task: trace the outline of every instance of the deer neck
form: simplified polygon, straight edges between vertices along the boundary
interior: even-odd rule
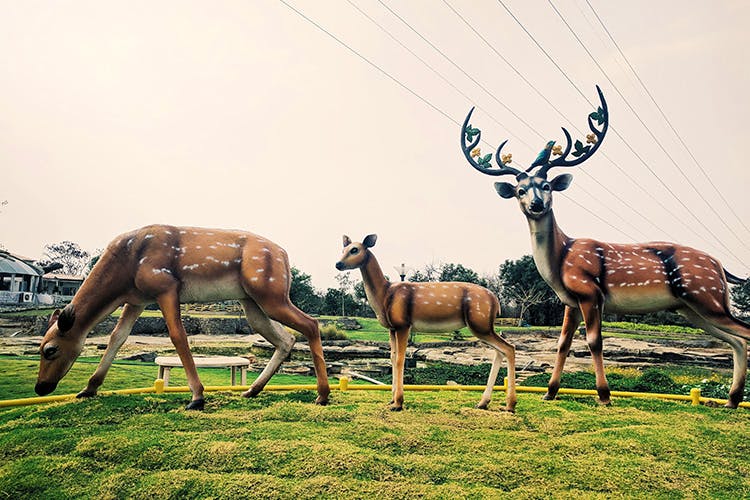
[[[119,279],[118,272],[123,272],[124,268],[116,263],[112,264],[111,259],[105,259],[105,254],[86,278],[82,286],[71,302],[75,311],[75,321],[74,325],[77,332],[84,337],[99,323],[109,315],[124,302],[126,289],[124,288],[125,280]]]
[[[563,303],[575,307],[578,303],[567,291],[562,282],[562,260],[572,240],[564,234],[557,224],[553,211],[551,210],[539,219],[527,218],[531,239],[533,259],[540,274],[545,281],[555,292]]]
[[[377,317],[382,324],[386,318],[384,305],[386,293],[391,283],[386,279],[378,262],[373,254],[369,252],[366,263],[360,268],[363,280],[366,296]]]

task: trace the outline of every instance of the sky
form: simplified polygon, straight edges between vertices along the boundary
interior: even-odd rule
[[[397,279],[397,265],[420,269],[429,263],[460,263],[482,274],[494,274],[506,259],[517,259],[531,251],[527,224],[515,201],[500,199],[492,185],[497,179],[472,170],[460,150],[460,125],[471,106],[477,106],[471,124],[483,130],[483,154],[506,139],[517,168],[526,168],[548,140],[564,141],[561,125],[581,139],[600,84],[609,105],[611,129],[597,153],[579,167],[553,169],[549,174],[573,173],[573,186],[553,199],[557,221],[568,235],[612,242],[671,241],[706,250],[735,275],[750,275],[750,169],[746,166],[750,77],[749,1],[700,1],[502,0],[319,1],[301,0],[120,2],[98,1],[21,2],[0,0],[0,203],[0,244],[12,252],[41,259],[46,244],[69,240],[94,253],[118,234],[152,223],[243,229],[268,237],[288,250],[291,263],[309,275],[318,289],[336,286],[334,265],[341,255],[343,233],[360,242],[370,232],[379,235],[373,251],[388,275]],[[644,84],[679,135],[674,133],[636,78]],[[624,60],[595,15],[600,18],[628,60]]]

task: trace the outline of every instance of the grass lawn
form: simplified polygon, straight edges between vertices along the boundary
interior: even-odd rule
[[[615,498],[741,498],[750,496],[750,412],[638,399],[616,399],[611,407],[599,407],[592,398],[563,397],[555,402],[542,402],[538,394],[520,394],[516,415],[474,409],[479,392],[407,392],[404,412],[393,413],[386,410],[387,392],[333,392],[329,407],[313,406],[314,392],[266,393],[248,401],[237,393],[209,393],[205,412],[184,412],[188,394],[109,396],[51,404],[0,409],[0,498],[428,498],[545,498],[554,497]],[[1,357],[0,400],[30,395],[36,374],[36,360]],[[156,369],[153,365],[117,363],[103,388],[152,384]],[[77,362],[56,393],[74,392],[81,388],[95,366]],[[205,384],[227,384],[227,370],[202,370]],[[493,408],[502,403],[503,393],[498,393]]]

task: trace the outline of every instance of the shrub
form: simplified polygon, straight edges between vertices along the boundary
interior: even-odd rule
[[[491,366],[490,364],[473,365],[473,366],[458,365],[442,362],[438,362],[421,368],[409,368],[405,369],[404,378],[404,384],[435,385],[444,385],[449,380],[453,381],[461,385],[482,385],[486,384]],[[502,380],[506,373],[506,369],[502,368],[498,376],[498,384],[502,384]],[[388,384],[393,380],[389,377]]]
[[[345,333],[341,332],[335,325],[331,324],[323,324],[325,325],[320,325],[319,329],[320,335],[322,340],[345,340],[348,338]],[[285,327],[288,332],[292,333],[295,337],[297,341],[306,342],[307,340],[302,334],[294,330]]]

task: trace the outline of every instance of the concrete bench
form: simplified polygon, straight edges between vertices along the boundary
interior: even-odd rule
[[[247,371],[251,361],[243,357],[223,356],[215,356],[211,357],[193,357],[196,368],[231,368],[231,385],[236,385],[236,373],[238,367],[240,369],[241,379],[241,385],[247,385]],[[179,357],[175,356],[161,356],[155,358],[155,362],[158,366],[158,378],[164,379],[164,387],[168,386],[170,371],[172,367],[183,367],[182,363]]]

